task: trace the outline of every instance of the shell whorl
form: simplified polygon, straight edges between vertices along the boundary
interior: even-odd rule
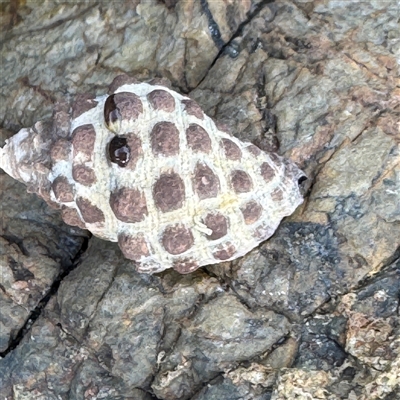
[[[182,273],[188,273],[203,265],[231,260],[243,255],[272,235],[283,217],[292,213],[302,201],[297,179],[304,175],[293,163],[275,154],[267,154],[252,144],[243,142],[224,131],[205,114],[196,102],[162,85],[116,80],[112,94],[94,98],[80,98],[75,101],[68,135],[57,135],[57,129],[36,124],[34,128],[24,129],[10,139],[1,151],[1,167],[13,177],[24,182],[48,201],[61,207],[64,220],[70,224],[86,228],[99,237],[117,242],[126,257],[135,260],[139,271],[151,273],[158,272],[171,267]]]

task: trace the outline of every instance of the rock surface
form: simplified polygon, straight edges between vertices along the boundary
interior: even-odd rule
[[[273,237],[244,257],[233,262],[203,268],[184,277],[171,270],[152,276],[137,273],[115,245],[91,237],[86,251],[87,232],[64,225],[59,214],[5,175],[1,173],[0,296],[0,344],[3,358],[0,362],[0,383],[3,398],[90,399],[282,399],[305,398],[334,399],[395,399],[400,390],[400,333],[399,329],[400,267],[400,72],[399,5],[394,1],[217,1],[146,0],[129,3],[48,3],[36,8],[28,2],[13,2],[1,9],[2,67],[0,97],[2,139],[51,115],[55,102],[83,92],[101,94],[119,71],[144,79],[165,75],[176,89],[190,95],[215,119],[229,126],[237,137],[289,157],[307,172],[306,201],[293,216],[285,220]]]

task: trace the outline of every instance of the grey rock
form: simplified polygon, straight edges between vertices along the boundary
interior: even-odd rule
[[[200,387],[201,383],[213,379],[222,370],[229,369],[232,365],[251,359],[264,353],[288,331],[289,326],[285,318],[272,312],[265,311],[251,312],[234,296],[226,294],[217,297],[204,305],[191,321],[186,322],[185,327],[177,341],[173,350],[162,363],[161,369],[152,386],[157,396],[171,399],[176,398],[188,398],[194,388]]]
[[[116,247],[93,238],[84,256],[78,256],[76,268],[64,278],[36,320],[31,313],[67,265],[79,252],[85,233],[65,227],[56,213],[1,174],[2,234],[2,267],[1,342],[5,356],[0,362],[0,384],[4,398],[86,398],[147,399],[155,395],[161,399],[292,399],[298,397],[332,399],[395,399],[400,390],[399,275],[400,121],[398,4],[393,1],[280,0],[273,2],[210,2],[143,1],[139,3],[47,3],[40,8],[20,1],[15,9],[6,5],[0,19],[2,27],[0,109],[2,126],[12,132],[51,115],[55,100],[68,99],[78,92],[102,93],[118,72],[126,72],[140,79],[166,75],[175,88],[188,92],[211,116],[228,125],[238,137],[278,151],[295,162],[309,174],[305,186],[306,202],[269,240],[243,258],[232,263],[207,267],[183,278],[171,270],[150,278],[134,272],[133,265],[123,259]],[[10,256],[17,259],[18,265],[3,261]],[[216,42],[217,26],[222,42]]]
[[[11,341],[16,338],[19,330],[25,323],[29,315],[29,311],[20,305],[16,303],[6,294],[2,291],[0,291],[0,307],[1,311],[0,318],[0,351],[5,351],[9,346]]]
[[[0,305],[1,312],[0,319],[3,326],[0,330],[0,352],[6,351],[21,330],[28,321],[30,313],[39,305],[44,296],[48,293],[55,281],[73,265],[74,259],[88,236],[87,232],[66,226],[61,219],[57,211],[49,208],[42,200],[26,192],[26,188],[18,182],[14,181],[1,171],[0,176],[0,193],[1,215],[0,238],[0,286],[1,290]],[[10,134],[3,129],[1,135],[1,141]]]

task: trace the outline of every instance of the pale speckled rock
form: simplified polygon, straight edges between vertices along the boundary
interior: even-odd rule
[[[381,277],[371,280],[367,286],[342,297],[341,301],[327,315],[319,315],[310,320],[304,329],[298,358],[292,367],[280,372],[272,399],[291,399],[296,395],[329,399],[355,398],[364,400],[385,398],[396,399],[400,389],[400,332],[398,324],[397,300],[394,298],[399,294],[400,263],[398,261],[388,267]],[[318,385],[312,384],[310,380],[316,381]],[[350,353],[351,357],[346,356],[346,352]],[[364,368],[358,368],[361,363]]]
[[[321,371],[314,371],[294,370],[293,369],[287,371],[280,376],[277,382],[276,389],[271,398],[275,400],[299,398],[324,399],[337,399],[334,397],[328,397],[327,394],[326,388],[333,380],[329,372]]]
[[[217,400],[226,398],[238,400],[242,399],[263,400],[270,394],[265,389],[275,381],[275,373],[271,371],[271,369],[259,364],[253,363],[248,367],[240,367],[226,372],[224,376],[220,376],[209,382],[209,384],[200,390],[192,399],[195,400]]]

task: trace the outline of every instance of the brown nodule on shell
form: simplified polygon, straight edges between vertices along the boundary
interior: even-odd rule
[[[218,130],[229,134],[230,132],[229,126],[225,123],[219,121],[215,121],[215,124]]]
[[[254,202],[253,200],[246,203],[245,206],[240,208],[244,218],[245,224],[248,225],[255,223],[261,217],[263,209],[261,205],[255,201]]]
[[[173,88],[172,87],[171,82],[169,79],[161,77],[155,77],[148,82],[148,84],[155,86],[163,86],[169,89]]]
[[[261,165],[261,171],[260,171],[262,176],[267,183],[271,181],[275,176],[275,174],[276,174],[274,169],[269,163],[265,162]]]
[[[96,133],[93,124],[86,124],[75,128],[72,134],[73,157],[75,157],[78,153],[82,153],[86,155],[87,161],[91,159],[94,149],[94,145],[96,138]]]
[[[121,221],[128,223],[134,223],[138,222],[143,221],[148,214],[146,199],[144,193],[143,193],[137,189],[133,189],[122,187],[115,192],[111,193],[110,200],[110,205],[116,217]]]
[[[132,133],[128,133],[126,136],[127,142],[127,144],[130,150],[130,158],[128,162],[127,166],[130,170],[134,170],[139,159],[139,158],[143,156],[143,152],[141,140],[140,139],[136,134]]]
[[[136,120],[143,111],[143,104],[139,96],[133,93],[127,92],[120,92],[111,95],[107,98],[104,107],[104,119],[107,127],[112,131],[117,132],[120,128],[122,121],[129,121]]]
[[[275,153],[268,153],[270,158],[275,164],[275,165],[279,167],[283,165],[282,157],[281,157]]]
[[[76,199],[76,203],[81,213],[83,220],[87,223],[93,224],[94,223],[99,223],[104,222],[105,218],[103,212],[96,206],[91,203],[90,200],[81,197]]]
[[[234,170],[231,174],[231,180],[232,186],[236,194],[237,193],[247,193],[251,191],[253,187],[252,181],[250,176],[244,171],[240,170]]]
[[[82,229],[86,229],[85,223],[83,222],[76,209],[64,206],[62,209],[62,213],[61,214],[62,218],[66,224],[73,226],[76,226]]]
[[[182,100],[182,104],[184,105],[184,108],[187,113],[188,114],[194,116],[199,119],[204,119],[204,114],[201,108],[195,101],[188,99],[186,100]]]
[[[248,148],[246,148],[254,157],[258,157],[261,153],[261,150],[256,146],[252,144],[246,147]]]
[[[192,272],[199,268],[199,262],[190,258],[182,258],[184,259],[175,260],[173,263],[173,269],[182,274],[187,274]]]
[[[170,156],[177,155],[179,151],[179,132],[175,124],[167,121],[163,121],[155,124],[150,134],[151,146],[153,153],[156,155]]]
[[[283,198],[283,192],[280,188],[275,188],[271,194],[271,197],[274,201],[278,202],[282,200]]]
[[[116,77],[110,85],[108,89],[108,93],[111,94],[115,92],[117,90],[122,86],[128,84],[139,84],[140,82],[139,80],[135,78],[125,74],[121,74]]]
[[[166,212],[176,210],[182,207],[183,203],[185,199],[185,188],[184,183],[181,177],[177,174],[173,172],[168,174],[162,174],[158,179],[154,185],[153,190],[153,196],[156,207],[165,213]]]
[[[132,260],[136,261],[140,261],[140,259],[144,257],[148,257],[150,254],[149,248],[145,238],[143,235],[139,234],[135,236],[125,235],[127,234],[122,234],[118,236],[118,243],[125,257]]]
[[[204,223],[212,232],[211,234],[206,236],[208,240],[215,240],[219,239],[227,234],[228,228],[228,222],[226,217],[219,213],[209,213],[204,219]]]
[[[165,250],[172,255],[176,255],[184,253],[192,247],[194,240],[192,233],[189,229],[182,224],[176,224],[168,227],[164,231],[162,237],[162,243]]]
[[[217,246],[213,253],[214,258],[215,258],[222,261],[227,260],[234,256],[235,252],[236,252],[236,248],[232,243],[228,242]]]
[[[53,181],[52,185],[52,189],[57,200],[64,203],[74,201],[74,187],[69,183],[68,179],[64,176],[59,176]]]
[[[216,197],[218,194],[220,185],[219,184],[219,179],[211,169],[211,168],[204,164],[198,163],[195,168],[193,180],[193,186],[195,191],[200,199],[204,199]]]
[[[226,157],[231,160],[240,160],[242,155],[240,148],[231,140],[223,138],[222,141],[222,146],[224,150],[225,154]]]
[[[77,182],[85,186],[90,186],[94,183],[96,182],[96,176],[95,171],[91,168],[84,165],[74,165],[72,168],[72,176],[76,182]]]
[[[147,95],[149,102],[155,110],[162,110],[168,112],[173,112],[175,108],[175,101],[172,95],[168,93],[168,92],[164,90],[158,89],[159,90],[154,90]]]
[[[211,150],[211,140],[208,134],[203,127],[197,124],[190,124],[186,131],[186,137],[188,146],[195,152],[200,152],[209,153]]]
[[[65,139],[58,139],[53,145],[50,152],[50,156],[54,164],[55,163],[59,161],[65,161],[69,159],[69,157],[71,149],[71,143]]]

